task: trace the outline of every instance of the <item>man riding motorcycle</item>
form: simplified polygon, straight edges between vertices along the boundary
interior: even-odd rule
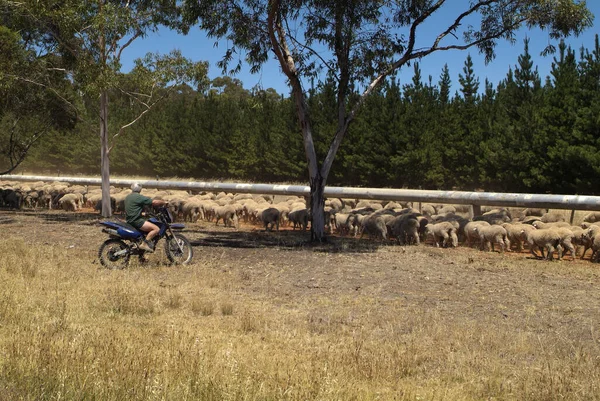
[[[132,193],[127,196],[124,201],[124,207],[126,215],[126,222],[138,230],[147,233],[146,237],[139,246],[140,249],[149,252],[155,252],[154,244],[151,240],[159,233],[159,227],[156,225],[146,220],[142,215],[145,206],[159,207],[164,206],[167,202],[162,200],[154,199],[141,195],[142,185],[138,183],[133,183],[131,186]]]

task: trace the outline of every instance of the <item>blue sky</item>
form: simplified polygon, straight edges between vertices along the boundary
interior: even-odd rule
[[[516,43],[512,45],[506,41],[500,41],[496,51],[496,59],[486,66],[483,58],[476,50],[437,52],[419,61],[424,81],[431,75],[434,83],[437,83],[444,64],[448,64],[452,79],[452,92],[459,90],[458,76],[462,71],[467,55],[472,55],[474,68],[482,87],[486,77],[495,85],[506,76],[509,67],[516,65],[518,56],[523,52],[523,41],[527,36],[530,40],[530,52],[543,80],[550,72],[553,55],[543,57],[539,54],[547,44],[551,42],[546,32],[524,29],[516,35]],[[209,77],[212,79],[223,75],[216,63],[222,56],[225,49],[224,43],[218,47],[214,46],[215,40],[207,38],[198,28],[192,28],[187,36],[180,35],[167,29],[162,29],[157,33],[136,41],[123,53],[123,71],[131,70],[134,59],[143,56],[148,52],[167,53],[174,49],[180,49],[184,56],[196,61],[204,60],[209,62]],[[245,88],[250,89],[256,85],[266,88],[273,88],[279,93],[287,95],[289,91],[284,76],[280,71],[278,64],[274,59],[265,65],[260,73],[252,75],[246,67],[234,77],[243,82]],[[588,0],[588,7],[596,17],[593,26],[578,37],[567,38],[566,42],[577,51],[582,46],[591,50],[594,45],[594,35],[600,32],[600,0]],[[428,40],[440,32],[439,24],[448,24],[444,17],[459,2],[453,1],[450,7],[442,11],[418,32],[420,39]],[[399,74],[401,84],[408,83],[413,76],[413,67],[406,66]],[[424,45],[430,42],[420,42]]]

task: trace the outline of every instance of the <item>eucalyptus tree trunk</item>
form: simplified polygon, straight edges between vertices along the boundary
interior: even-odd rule
[[[310,198],[311,222],[311,242],[323,242],[326,238],[325,231],[324,208],[324,179],[321,175],[319,170],[316,175],[310,177]]]
[[[110,180],[109,157],[108,128],[108,95],[106,91],[103,91],[100,96],[100,130],[101,152],[101,175],[102,203],[102,217],[110,217],[112,214],[110,198]]]
[[[296,105],[299,120],[303,137],[303,141],[308,167],[309,173],[310,193],[308,203],[311,214],[311,242],[323,242],[326,238],[325,234],[324,207],[324,189],[326,180],[318,163],[317,156],[312,135],[312,128],[310,123],[308,106],[301,87],[298,80],[291,80],[292,84],[292,91]]]

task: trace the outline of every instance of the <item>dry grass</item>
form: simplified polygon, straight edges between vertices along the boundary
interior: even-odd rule
[[[31,245],[30,236],[16,234],[0,242],[0,400],[513,400],[600,400],[599,296],[597,267],[587,262],[542,263],[525,258],[466,250],[438,250],[427,246],[374,248],[369,252],[355,252],[354,246],[338,245],[334,254],[306,246],[239,249],[196,247],[195,263],[186,267],[170,267],[160,264],[117,271],[103,270],[93,259],[95,249],[103,238],[98,229],[81,225],[74,227],[90,245],[70,247],[69,241]],[[22,234],[32,230],[25,221],[8,228]]]

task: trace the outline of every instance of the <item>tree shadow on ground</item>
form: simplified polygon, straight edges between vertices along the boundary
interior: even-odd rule
[[[276,231],[267,231],[247,226],[237,230],[220,226],[216,228],[213,222],[207,226],[187,225],[183,232],[190,240],[193,247],[220,247],[245,249],[268,248],[275,248],[281,250],[311,250],[315,252],[334,253],[370,253],[375,252],[382,247],[393,246],[392,242],[364,238],[344,237],[333,235],[328,235],[323,243],[310,241],[310,231],[283,229]],[[114,215],[109,218],[102,217],[99,213],[87,211],[69,212],[61,210],[32,209],[6,212],[0,212],[0,224],[7,224],[14,223],[15,216],[25,216],[39,219],[46,224],[60,224],[97,225],[102,221],[116,221],[125,222],[121,215]]]
[[[65,223],[72,222],[86,222],[93,224],[103,220],[110,220],[115,218],[103,218],[99,213],[93,212],[77,211],[79,212],[66,212],[62,210],[32,209],[25,210],[14,211],[10,212],[23,216],[27,216],[36,217],[47,222]]]
[[[388,246],[392,243],[347,237],[327,236],[326,241],[319,243],[310,241],[310,232],[306,232],[285,230],[281,231],[221,231],[197,229],[195,230],[186,230],[187,233],[200,235],[202,238],[196,238],[192,241],[192,246],[197,247],[257,248],[276,248],[282,250],[312,250],[316,252],[336,253],[340,252],[361,253],[371,253],[383,246]]]

